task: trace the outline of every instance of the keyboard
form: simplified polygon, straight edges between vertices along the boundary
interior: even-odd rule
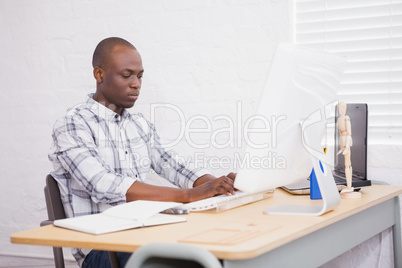
[[[273,191],[267,194],[266,190],[265,192],[250,194],[242,191],[238,191],[233,195],[220,195],[186,204],[182,206],[189,211],[202,211],[211,210],[215,212],[219,212],[233,208],[264,199],[273,195]]]

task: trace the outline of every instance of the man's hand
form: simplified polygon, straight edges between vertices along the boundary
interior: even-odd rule
[[[194,184],[194,188],[189,189],[189,202],[193,202],[196,201],[217,195],[224,194],[228,195],[231,194],[235,194],[234,186],[234,182],[236,175],[235,173],[230,173],[226,176],[222,176],[217,178],[209,174],[203,176],[196,180]]]
[[[180,202],[184,203],[196,201],[221,194],[225,194],[227,195],[235,193],[234,186],[234,182],[236,175],[235,173],[229,173],[228,175],[217,178],[209,174],[204,175],[197,179],[193,185],[194,187],[190,189],[185,189],[169,187],[166,187],[151,185],[137,181],[129,188],[126,194],[126,201],[128,202],[136,200],[144,200],[167,201]]]

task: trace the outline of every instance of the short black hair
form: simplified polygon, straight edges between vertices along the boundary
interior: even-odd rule
[[[96,66],[101,67],[105,65],[108,59],[109,54],[111,53],[115,46],[125,46],[131,48],[136,49],[132,44],[124,39],[117,37],[110,37],[101,41],[96,47],[93,56],[92,62],[92,66],[95,68]]]

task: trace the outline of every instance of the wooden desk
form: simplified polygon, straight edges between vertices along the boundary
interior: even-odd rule
[[[225,267],[267,267],[268,263],[272,267],[316,267],[323,264],[353,247],[388,228],[393,226],[394,236],[395,267],[402,267],[401,253],[401,227],[398,195],[402,193],[402,187],[380,185],[376,185],[362,189],[362,199],[342,199],[341,204],[334,210],[319,217],[301,216],[264,215],[262,211],[267,208],[282,204],[319,205],[321,200],[310,200],[308,196],[297,196],[288,194],[281,190],[275,190],[274,197],[241,207],[217,214],[207,213],[192,213],[187,216],[187,222],[168,225],[135,229],[97,236],[51,226],[47,226],[11,234],[11,243],[66,247],[89,248],[103,250],[132,252],[146,243],[159,242],[176,243],[181,240],[198,233],[233,225],[244,226],[250,225],[264,226],[275,226],[279,228],[259,236],[233,245],[196,244],[211,251],[217,258],[222,259]]]

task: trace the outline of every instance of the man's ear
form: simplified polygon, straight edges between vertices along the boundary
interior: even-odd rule
[[[94,77],[97,82],[98,83],[102,83],[103,81],[103,77],[104,73],[103,69],[99,68],[101,67],[95,66],[93,72]]]

